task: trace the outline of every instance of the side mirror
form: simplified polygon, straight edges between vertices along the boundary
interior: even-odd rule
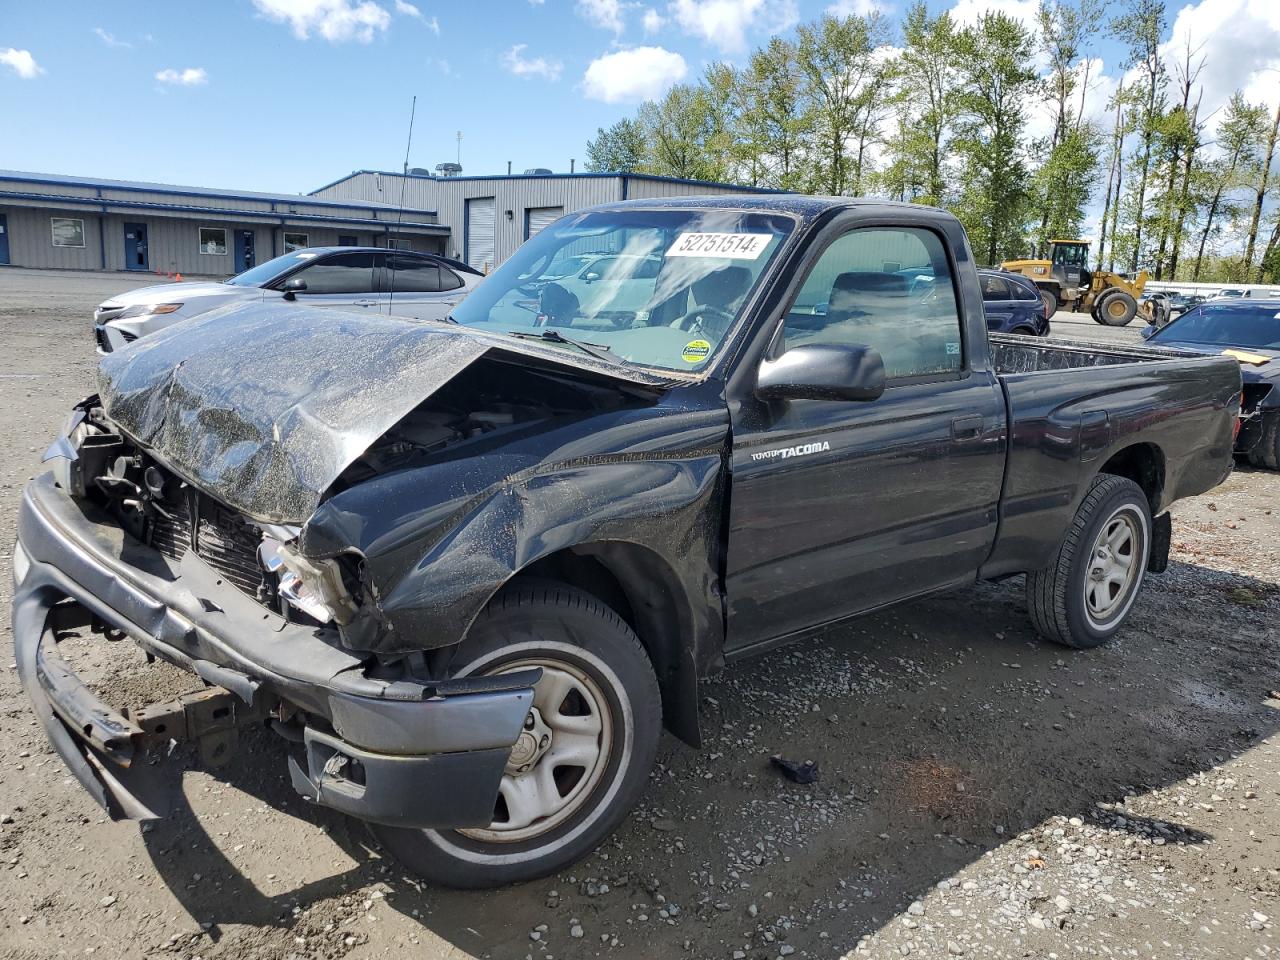
[[[587,283],[592,283],[598,281],[601,275],[595,271],[589,271],[583,275],[582,279]]]
[[[306,280],[299,277],[288,279],[283,285],[284,299],[289,300],[294,300],[297,293],[305,291],[308,285]]]
[[[869,347],[828,344],[810,344],[793,347],[776,359],[762,361],[758,373],[756,394],[763,399],[801,399],[863,401],[878,399],[885,389],[885,373],[883,361],[879,352]]]
[[[1140,331],[1141,338],[1145,340],[1149,339],[1158,331],[1158,327],[1154,324],[1149,324]]]

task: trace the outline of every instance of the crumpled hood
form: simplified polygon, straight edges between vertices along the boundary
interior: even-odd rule
[[[611,369],[588,357],[579,358],[556,348],[486,336],[463,327],[415,323],[388,317],[287,304],[253,304],[225,309],[167,328],[103,359],[99,369],[99,394],[105,411],[115,424],[185,479],[248,516],[263,522],[298,523],[307,520],[335,479],[380,436],[487,351],[499,350],[632,383],[651,385],[662,381],[637,371]]]
[[[270,522],[301,522],[313,512],[325,490],[374,440],[488,349],[483,341],[444,330],[381,317],[351,316],[332,310],[254,304],[173,327],[138,342],[132,349],[106,356],[99,369],[99,393],[106,413],[122,429],[187,480],[253,518]]]

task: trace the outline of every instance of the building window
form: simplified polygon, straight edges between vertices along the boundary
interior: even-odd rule
[[[199,253],[209,255],[227,255],[228,251],[226,236],[226,230],[222,228],[210,228],[200,227],[199,232]]]
[[[56,247],[77,247],[82,248],[86,246],[83,219],[51,217],[52,245]]]
[[[294,233],[286,232],[283,236],[284,252],[287,253],[308,247],[308,234],[304,233]]]
[[[389,242],[390,249],[413,251],[412,240],[407,238],[393,238]]]

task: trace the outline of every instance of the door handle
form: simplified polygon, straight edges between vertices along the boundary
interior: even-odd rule
[[[951,428],[953,439],[960,441],[979,438],[983,431],[984,419],[980,414],[953,419]]]
[[[379,301],[371,299],[358,299],[354,301],[354,305],[365,306],[365,307],[378,305]]]

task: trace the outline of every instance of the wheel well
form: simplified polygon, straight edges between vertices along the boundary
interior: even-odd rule
[[[1159,512],[1163,494],[1165,475],[1164,455],[1156,445],[1148,443],[1139,443],[1125,448],[1112,456],[1103,466],[1099,472],[1128,478],[1137,483],[1147,497],[1153,515]]]
[[[653,665],[662,695],[664,725],[683,741],[695,746],[700,745],[697,711],[697,671],[692,653],[681,640],[692,635],[683,586],[665,561],[643,547],[620,541],[610,541],[564,549],[538,560],[521,570],[515,579],[531,578],[554,579],[592,594],[616,612],[637,634]]]

